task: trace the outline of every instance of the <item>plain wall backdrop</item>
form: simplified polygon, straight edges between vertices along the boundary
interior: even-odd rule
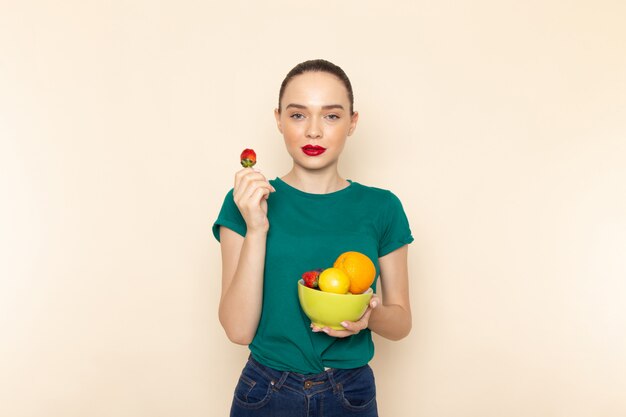
[[[260,1],[0,1],[0,415],[8,417],[194,417],[227,415],[234,387],[248,350],[228,342],[216,318],[220,285],[220,249],[210,230],[245,147],[253,147],[259,155],[259,167],[270,179],[285,174],[291,165],[272,115],[282,78],[293,65],[310,58],[326,58],[343,67],[352,79],[360,121],[344,152],[340,170],[345,177],[394,191],[403,201],[415,239],[408,252],[415,327],[409,337],[396,343],[376,337],[375,361],[381,416],[460,417],[616,417],[626,415],[626,24],[626,3],[620,0],[556,0],[356,1],[316,2]]]

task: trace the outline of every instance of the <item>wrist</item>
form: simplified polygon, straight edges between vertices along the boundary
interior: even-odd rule
[[[245,238],[262,238],[266,237],[267,233],[268,233],[269,227],[261,227],[259,228],[247,228],[246,234]]]

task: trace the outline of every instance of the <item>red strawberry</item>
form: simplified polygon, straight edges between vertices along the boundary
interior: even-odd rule
[[[322,269],[316,269],[316,270],[305,272],[302,276],[303,281],[305,286],[309,287],[310,288],[318,288],[318,282],[319,276],[322,271]]]
[[[241,165],[245,168],[251,167],[255,165],[256,163],[256,154],[254,150],[250,149],[244,149],[244,150],[241,154],[240,159]]]

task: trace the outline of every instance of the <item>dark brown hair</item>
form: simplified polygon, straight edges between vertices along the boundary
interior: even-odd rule
[[[345,72],[338,66],[326,60],[320,59],[313,60],[310,60],[300,63],[290,70],[283,81],[280,88],[278,106],[278,111],[281,112],[282,97],[289,82],[295,77],[307,72],[325,72],[336,76],[344,85],[347,91],[350,104],[350,114],[354,113],[353,109],[354,99],[352,87],[349,79]]]

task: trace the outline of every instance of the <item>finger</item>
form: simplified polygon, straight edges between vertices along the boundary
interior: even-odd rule
[[[250,198],[250,201],[254,203],[256,205],[260,204],[261,201],[268,198],[271,192],[268,188],[262,187],[256,189]]]
[[[356,334],[363,330],[367,327],[368,323],[367,321],[363,322],[361,318],[360,320],[356,322],[346,321],[342,322],[341,324],[344,329],[349,332]]]
[[[265,187],[271,191],[269,183],[261,179],[254,179],[246,177],[241,180],[238,188],[234,192],[234,198],[236,202],[242,202],[250,198],[254,193],[257,188],[261,187]]]
[[[263,175],[261,171],[258,170],[253,168],[247,168],[242,171],[245,171],[243,175],[245,177],[250,177],[256,179],[260,179],[264,181],[268,182],[267,178]]]
[[[256,181],[256,182],[249,184],[242,197],[243,201],[247,201],[254,204],[260,202],[264,195],[268,195],[272,192],[265,182],[260,181]]]
[[[363,322],[366,328],[368,326],[369,320],[371,314],[373,309],[371,308],[367,308],[365,312],[361,318],[356,322],[359,323]]]
[[[244,173],[238,172],[236,176],[236,184],[234,190],[234,196],[236,199],[241,197],[246,193],[246,189],[249,193],[249,188],[251,184],[259,183],[269,188],[273,192],[275,191],[274,187],[270,184],[262,174],[251,171],[251,168],[246,168]]]
[[[325,333],[329,336],[337,338],[343,338],[351,336],[357,333],[359,332],[356,332],[352,331],[345,329],[347,330],[337,330],[327,327],[325,327],[320,330]]]
[[[313,324],[311,324],[311,328],[314,333],[317,333],[322,332],[332,337],[340,338],[344,338],[352,335],[356,333],[354,333],[346,330],[337,330],[327,327],[325,327],[321,328]]]
[[[368,308],[358,321],[355,322],[345,321],[340,324],[346,329],[353,332],[357,333],[367,328],[369,324],[369,320],[372,310],[371,308]]]
[[[253,172],[251,168],[244,168],[244,169],[237,171],[235,175],[235,180],[234,187],[235,189],[239,188],[241,182],[243,178],[251,172]]]
[[[261,174],[262,178],[267,184],[271,190],[273,192],[277,191],[276,190],[267,179],[260,171],[255,169],[255,173],[256,172],[260,174]]]
[[[255,179],[262,179],[267,181],[265,177],[258,171],[256,171],[251,168],[245,168],[235,173],[235,182],[234,187],[239,188],[243,182],[248,179],[254,178]]]

